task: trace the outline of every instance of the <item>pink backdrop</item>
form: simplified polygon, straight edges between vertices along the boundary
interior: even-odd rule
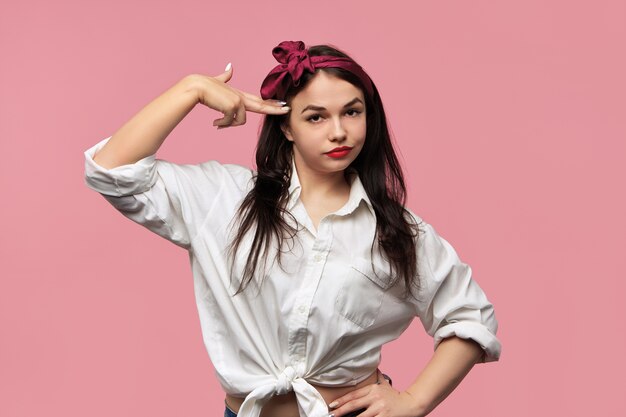
[[[270,50],[282,40],[302,40],[309,44],[331,42],[354,56],[369,72],[381,92],[409,180],[409,207],[435,226],[473,268],[476,279],[495,305],[503,351],[500,362],[478,365],[431,416],[625,416],[624,384],[626,341],[624,320],[625,216],[626,7],[624,1],[473,1],[365,3],[361,1],[174,2],[156,0],[128,2],[35,1],[3,2],[0,8],[0,182],[2,189],[0,251],[0,416],[221,416],[224,398],[201,338],[187,253],[126,219],[83,183],[83,151],[112,133],[151,100],[188,73],[218,74],[231,61],[235,70],[231,85],[258,94],[261,79],[276,64]],[[217,131],[210,125],[220,114],[199,105],[172,133],[157,156],[185,164],[211,159],[251,166],[260,115],[249,113],[246,126]],[[383,349],[383,370],[393,376],[396,387],[406,389],[432,355],[432,342],[416,319],[405,335]]]

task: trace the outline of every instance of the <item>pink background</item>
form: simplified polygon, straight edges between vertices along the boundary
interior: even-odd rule
[[[0,251],[0,416],[222,416],[223,396],[202,341],[186,252],[126,219],[83,184],[84,150],[111,134],[142,107],[182,77],[191,73],[220,74],[229,61],[234,64],[233,86],[257,94],[264,75],[276,64],[270,50],[282,40],[302,40],[308,45],[329,42],[345,50],[365,67],[381,93],[409,181],[409,207],[437,228],[473,268],[477,280],[495,306],[503,349],[500,362],[478,365],[431,416],[625,416],[624,386],[626,341],[624,319],[625,222],[626,111],[626,4],[622,1],[482,1],[410,2],[316,1],[215,2],[154,0],[129,2],[37,1],[3,2],[0,11],[0,184],[2,188]],[[198,105],[170,136],[157,156],[185,164],[211,159],[251,166],[260,116],[249,112],[246,126],[217,131],[210,124],[222,114]],[[432,355],[432,341],[416,319],[405,335],[383,348],[383,370],[391,375],[397,388],[407,388]]]

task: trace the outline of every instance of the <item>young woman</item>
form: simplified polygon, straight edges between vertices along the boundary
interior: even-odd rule
[[[405,207],[405,183],[389,134],[382,102],[376,87],[360,65],[338,49],[324,44],[306,48],[301,41],[283,41],[272,51],[279,63],[262,82],[261,97],[238,90],[229,84],[233,70],[229,64],[224,73],[214,77],[195,74],[186,77],[141,110],[119,130],[86,151],[86,185],[100,193],[125,216],[189,251],[204,342],[226,396],[225,417],[323,417],[327,416],[406,417],[425,416],[453,390],[476,363],[498,361],[501,350],[493,306],[472,276],[471,268],[460,260],[452,246],[416,214]],[[247,111],[265,114],[256,150],[256,169],[211,160],[198,164],[177,164],[155,158],[155,153],[172,130],[199,103],[224,114],[213,123],[220,129],[245,124]],[[427,333],[434,337],[435,354],[411,386],[398,392],[378,369],[382,345],[399,337],[415,317],[419,317]]]

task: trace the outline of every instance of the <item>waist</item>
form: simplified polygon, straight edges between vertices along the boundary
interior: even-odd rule
[[[295,393],[292,391],[285,394],[272,396],[264,405],[261,411],[260,417],[299,417],[299,410]],[[330,387],[311,384],[320,394],[327,404],[344,395],[352,391],[377,382],[378,378],[378,369],[369,376],[358,384],[351,386]],[[227,394],[225,401],[227,407],[231,409],[234,413],[238,413],[239,409],[245,398],[231,396]]]

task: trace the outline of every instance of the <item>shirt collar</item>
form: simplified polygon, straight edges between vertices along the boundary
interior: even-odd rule
[[[350,195],[347,204],[334,214],[341,215],[349,214],[357,208],[362,200],[365,202],[372,215],[375,216],[375,212],[370,200],[364,188],[357,170],[352,167],[348,167],[348,175],[350,182]],[[287,209],[291,210],[298,200],[301,192],[301,185],[296,168],[295,157],[292,153],[291,164],[291,177],[288,191],[289,193],[289,199],[287,205]]]

